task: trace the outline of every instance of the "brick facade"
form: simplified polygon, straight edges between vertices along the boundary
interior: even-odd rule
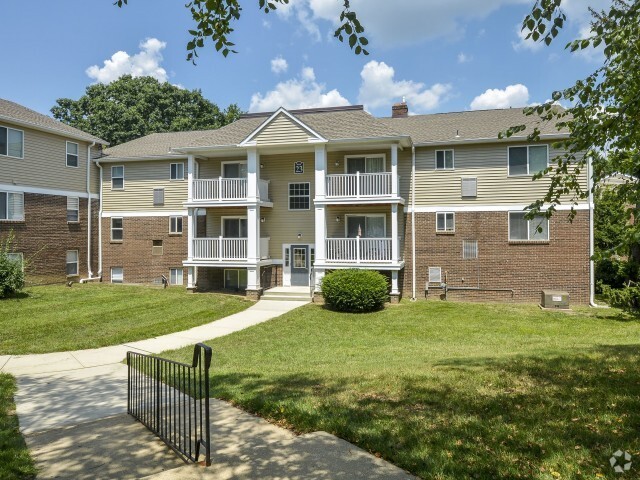
[[[68,280],[66,273],[66,250],[77,250],[79,258],[78,278],[88,276],[87,259],[87,210],[88,200],[80,198],[79,223],[67,223],[67,196],[24,193],[24,221],[0,221],[0,240],[4,240],[12,230],[15,236],[12,251],[23,253],[26,265],[25,273],[28,284],[60,283]],[[92,226],[92,272],[97,275],[97,220],[98,200],[93,199],[92,204],[93,215]]]
[[[550,221],[550,237],[548,242],[509,242],[508,237],[508,212],[456,212],[455,217],[455,234],[435,234],[436,213],[416,213],[416,272],[417,298],[424,298],[429,266],[441,266],[443,278],[446,271],[449,286],[462,287],[479,287],[487,289],[513,289],[513,295],[509,292],[462,290],[448,292],[448,299],[494,301],[539,302],[541,289],[556,289],[569,291],[572,304],[584,304],[589,302],[589,211],[578,211],[573,223],[569,223],[564,212],[557,212]],[[403,294],[407,299],[412,295],[411,216],[407,215],[405,237],[405,261]],[[478,259],[464,260],[462,256],[462,240],[478,240]],[[437,289],[431,289],[428,298],[438,298],[443,292]]]
[[[155,283],[164,275],[169,278],[170,268],[182,268],[182,263],[187,257],[187,218],[183,217],[183,234],[179,235],[169,234],[169,217],[124,217],[123,222],[123,242],[111,242],[110,218],[102,218],[103,272],[103,281],[111,283],[111,267],[123,267],[124,283]],[[162,240],[162,255],[156,255],[152,253],[153,240]],[[186,288],[187,281],[187,269],[183,267],[183,283]]]

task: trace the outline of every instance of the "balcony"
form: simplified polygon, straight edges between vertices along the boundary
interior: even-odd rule
[[[199,238],[193,239],[193,259],[198,261],[233,262],[246,262],[248,259],[247,251],[248,238],[230,238],[218,237],[216,238]],[[261,259],[265,259],[269,257],[269,237],[260,238],[259,250]]]
[[[246,178],[224,178],[220,177],[216,179],[194,179],[192,182],[192,201],[205,203],[210,202],[229,203],[246,202],[248,199],[248,182]],[[264,202],[269,202],[269,181],[260,179],[258,183],[259,199]]]
[[[392,248],[392,238],[365,238],[357,237],[355,238],[334,238],[326,239],[326,263],[333,263],[352,264],[381,263],[390,263],[393,261]]]
[[[392,172],[368,173],[363,173],[357,172],[354,174],[332,174],[326,176],[326,198],[340,198],[363,199],[379,197],[390,197],[394,196],[392,186]]]

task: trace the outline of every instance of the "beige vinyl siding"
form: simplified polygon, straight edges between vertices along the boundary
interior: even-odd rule
[[[435,151],[446,147],[416,148],[416,206],[455,205],[491,205],[528,204],[544,196],[551,180],[543,179],[532,182],[532,176],[508,176],[508,146],[528,145],[526,143],[502,144],[462,145],[447,148],[454,148],[454,170],[435,170]],[[461,177],[477,177],[477,198],[461,198]],[[561,152],[549,146],[549,162]],[[409,186],[402,181],[401,191],[407,191],[406,199],[410,202]],[[583,176],[585,188],[587,183],[586,170]],[[406,169],[403,162],[403,177]]]
[[[62,136],[26,128],[6,122],[0,120],[0,125],[24,131],[24,159],[0,156],[0,184],[6,184],[56,190],[64,190],[76,192],[86,192],[86,182],[87,148],[89,143]],[[77,143],[79,148],[78,167],[66,167],[66,141]],[[95,189],[92,188],[92,193],[98,193],[98,180],[99,173],[97,167],[93,166],[91,173],[94,180]]]
[[[206,225],[206,238],[216,238],[222,235],[222,217],[247,217],[247,209],[243,207],[227,207],[225,208],[209,208],[206,210],[207,214]]]
[[[239,157],[220,158],[201,160],[198,161],[199,167],[199,173],[198,178],[203,179],[218,179],[222,174],[222,163],[227,162],[247,162],[247,156]],[[185,176],[186,174],[186,168],[185,170]]]
[[[391,207],[388,205],[375,205],[359,206],[348,205],[344,206],[331,206],[327,208],[326,218],[327,230],[327,238],[346,238],[346,215],[362,215],[385,214],[386,229],[385,236],[390,239],[392,230],[391,215]],[[340,217],[340,222],[336,222],[336,217]],[[404,215],[400,210],[399,216]]]
[[[184,209],[183,202],[187,201],[188,182],[186,176],[184,180],[170,180],[170,163],[176,163],[176,160],[165,160],[161,161],[150,161],[115,163],[103,163],[104,170],[103,177],[103,211],[174,211]],[[111,166],[124,165],[124,190],[111,191]],[[153,192],[154,188],[164,188],[164,206],[153,206]],[[185,162],[185,173],[186,171],[186,159]]]
[[[294,122],[284,114],[280,114],[255,137],[255,141],[259,145],[290,144],[308,143],[308,139],[313,137],[310,133]]]
[[[346,174],[346,164],[347,162],[346,157],[351,156],[355,157],[362,156],[384,156],[385,160],[385,171],[390,173],[390,161],[391,149],[386,150],[372,150],[352,151],[328,152],[327,157],[327,174]]]
[[[315,214],[313,200],[315,194],[314,183],[314,153],[308,153],[273,155],[261,155],[260,160],[264,166],[261,173],[261,178],[270,181],[269,190],[273,208],[261,208],[261,216],[265,218],[265,222],[260,224],[262,237],[270,237],[270,257],[276,259],[282,259],[282,244],[315,244]],[[304,181],[310,183],[310,210],[288,211],[289,202],[288,193],[289,183],[303,183]],[[298,161],[304,162],[304,174],[294,174],[294,164]],[[302,234],[301,239],[297,238],[298,233]]]

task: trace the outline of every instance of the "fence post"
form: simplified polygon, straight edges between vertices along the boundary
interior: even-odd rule
[[[161,387],[162,383],[161,368],[161,363],[160,358],[156,358],[156,399],[155,403],[156,415],[156,429],[159,434],[161,434],[161,401],[160,403],[161,395]]]

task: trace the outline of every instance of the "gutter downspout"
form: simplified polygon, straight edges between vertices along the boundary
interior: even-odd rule
[[[589,305],[592,307],[603,307],[595,303],[595,270],[593,257],[594,253],[594,210],[593,187],[593,180],[592,157],[590,154],[587,163],[588,187],[589,217],[589,277]]]
[[[416,162],[415,145],[412,144],[412,159],[411,182],[411,190],[412,194],[411,205],[411,226],[412,248],[412,296],[411,301],[416,301],[416,249],[415,226],[415,164]]]
[[[96,144],[95,140],[87,149],[87,171],[86,176],[87,206],[87,262],[88,278],[81,279],[79,283],[86,283],[86,282],[99,279],[99,277],[94,277],[91,267],[91,254],[92,232],[92,214],[91,181],[90,170],[91,172],[91,150]]]
[[[98,277],[102,278],[103,263],[102,242],[102,226],[103,204],[103,167],[97,160],[95,165],[99,168],[100,174],[100,180],[99,178],[100,186],[99,204],[98,225]]]

